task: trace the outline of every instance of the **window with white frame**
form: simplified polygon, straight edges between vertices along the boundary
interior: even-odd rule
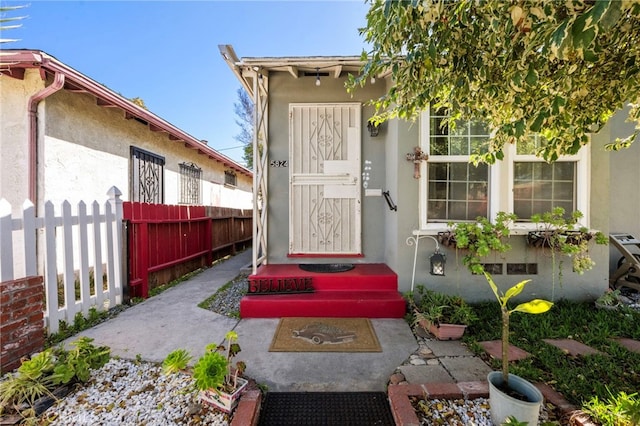
[[[538,158],[534,154],[540,143],[540,137],[536,135],[530,138],[530,143],[517,145],[513,162],[513,177],[512,181],[513,205],[513,211],[521,220],[526,221],[533,215],[550,211],[556,207],[562,207],[568,216],[577,209],[576,188],[578,158],[572,158],[562,161],[557,161],[553,163],[547,163]]]
[[[579,209],[583,214],[582,225],[588,226],[588,198],[589,194],[588,175],[589,146],[583,147],[578,154],[561,158],[553,163],[548,163],[534,155],[540,143],[540,136],[534,134],[526,144],[504,146],[504,159],[492,165],[481,164],[476,167],[468,161],[471,154],[483,149],[490,136],[485,126],[476,122],[457,122],[455,128],[441,125],[447,112],[439,111],[425,111],[421,117],[421,148],[430,155],[427,162],[423,164],[420,186],[420,216],[421,229],[441,229],[447,222],[472,221],[479,216],[494,217],[498,211],[513,212],[518,216],[521,227],[527,228],[533,214],[549,211],[556,207],[563,207],[568,215]]]
[[[447,117],[446,112],[442,110],[434,113],[428,118],[427,141],[428,146],[426,150],[430,156],[427,164],[426,183],[426,214],[429,222],[441,222],[475,220],[479,216],[488,217],[489,175],[489,166],[485,164],[474,165],[469,162],[470,154],[480,149],[485,144],[489,137],[487,130],[482,124],[475,122],[457,122],[453,128],[443,124],[443,120]]]

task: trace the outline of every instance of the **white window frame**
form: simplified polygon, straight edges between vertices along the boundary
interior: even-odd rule
[[[556,162],[576,162],[575,201],[576,205],[575,209],[580,211],[584,216],[579,220],[578,226],[589,227],[590,222],[589,213],[589,205],[590,183],[589,175],[590,159],[590,143],[581,148],[577,154],[569,156],[562,156]],[[506,170],[506,178],[508,182],[508,190],[506,196],[506,204],[511,212],[513,211],[514,199],[514,163],[530,161],[533,162],[542,162],[545,161],[533,155],[520,155],[516,153],[516,144],[509,144],[505,149],[505,157],[502,161],[502,165]],[[514,234],[523,234],[536,229],[536,224],[522,221],[514,224],[511,227]]]
[[[516,145],[508,144],[504,149],[504,160],[497,160],[495,164],[489,166],[488,187],[488,218],[493,221],[499,211],[513,212],[514,198],[513,194],[514,186],[514,161],[545,161],[533,155],[516,155]],[[428,163],[434,163],[430,154],[430,109],[421,112],[420,119],[420,129],[419,136],[421,149],[429,155],[429,159],[420,165],[421,173],[419,184],[419,221],[421,234],[435,234],[448,229],[447,223],[437,222],[429,222],[427,216]],[[576,209],[584,214],[578,225],[589,227],[589,205],[590,183],[589,177],[590,163],[590,143],[581,148],[577,155],[569,156],[564,156],[556,161],[569,161],[576,162],[576,182],[575,187]],[[530,222],[518,222],[511,225],[512,235],[525,234],[529,231],[536,229],[536,225]],[[468,156],[444,156],[438,155],[438,162],[460,161],[468,158]]]

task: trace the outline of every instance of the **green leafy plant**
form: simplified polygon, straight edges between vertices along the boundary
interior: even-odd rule
[[[620,294],[620,289],[612,290],[608,289],[608,290],[596,299],[595,303],[602,306],[615,307],[620,304],[619,298]]]
[[[387,92],[374,101],[379,121],[396,117],[407,119],[415,118],[433,102],[457,112],[450,121],[479,119],[487,123],[492,137],[482,159],[491,163],[504,158],[503,146],[525,142],[531,133],[541,133],[545,139],[536,154],[550,163],[567,154],[574,154],[590,141],[589,134],[597,132],[619,110],[631,103],[627,118],[637,126],[631,135],[608,146],[611,150],[629,146],[640,132],[640,79],[636,79],[635,66],[640,50],[640,3],[633,1],[588,1],[575,0],[542,2],[472,1],[395,1],[373,0],[367,15],[367,24],[360,31],[370,48],[362,54],[363,71],[349,76],[347,86],[350,91],[367,84],[370,78],[388,72],[394,84],[388,86]]]
[[[60,350],[57,353],[58,357],[54,371],[53,380],[54,384],[65,384],[73,381],[85,383],[89,380],[91,369],[98,369],[108,362],[110,355],[110,349],[105,346],[96,346],[92,344],[93,339],[86,337],[82,337],[70,344],[74,348],[68,351]]]
[[[218,352],[212,351],[208,351],[201,357],[200,357],[194,366],[193,375],[195,381],[195,385],[199,390],[216,389],[222,388],[225,382],[225,378],[227,371],[228,363],[224,355]]]
[[[469,251],[463,258],[463,263],[473,274],[482,274],[484,270],[482,263],[482,258],[487,256],[492,252],[504,253],[511,249],[510,244],[505,240],[510,234],[509,225],[518,219],[514,213],[498,212],[494,223],[484,217],[479,217],[473,222],[449,223],[451,230],[444,233],[439,233],[438,237],[441,243],[446,243],[447,240],[454,240],[457,249],[465,249]]]
[[[528,244],[532,246],[551,248],[552,257],[557,253],[572,257],[573,271],[580,274],[593,268],[595,264],[589,254],[589,245],[591,240],[604,245],[608,243],[607,237],[601,232],[591,232],[587,227],[578,227],[578,222],[584,216],[579,210],[567,215],[563,207],[556,207],[550,211],[532,215],[531,220],[536,225],[538,229],[529,233],[527,237]]]
[[[9,409],[20,412],[19,406],[26,403],[31,407],[37,399],[43,396],[51,394],[51,389],[53,384],[52,375],[55,365],[55,357],[51,349],[48,349],[32,356],[31,359],[23,361],[15,373],[9,373],[0,384],[0,414]]]
[[[205,348],[205,353],[197,361],[193,368],[193,376],[196,388],[200,390],[205,390],[212,389],[217,391],[222,390],[232,393],[238,386],[238,377],[242,375],[246,369],[246,365],[243,361],[239,361],[233,364],[233,359],[241,350],[240,346],[237,342],[238,336],[235,331],[230,331],[225,334],[226,345],[210,343]],[[188,352],[184,351],[180,356],[189,356]]]
[[[508,354],[509,342],[509,325],[510,315],[515,312],[519,312],[533,314],[538,314],[546,312],[553,306],[553,303],[542,299],[536,299],[523,303],[519,304],[511,310],[508,305],[509,300],[522,292],[526,284],[532,280],[523,280],[510,288],[502,295],[493,279],[489,273],[484,272],[485,277],[495,296],[501,308],[502,330],[501,336],[502,352],[502,375],[505,386],[508,386],[509,366]]]
[[[162,365],[163,373],[166,375],[174,373],[185,370],[187,367],[188,363],[192,358],[188,351],[180,348],[175,350],[168,354],[164,360]]]
[[[28,409],[32,407],[37,399],[47,395],[51,396],[53,391],[58,385],[74,382],[86,382],[89,378],[91,369],[99,368],[108,361],[110,352],[109,348],[105,346],[97,347],[92,344],[93,339],[83,337],[70,344],[75,348],[67,352],[63,347],[48,348],[34,355],[29,360],[24,360],[14,373],[9,373],[5,379],[0,384],[0,413],[8,409],[19,412],[23,411],[20,407],[26,404]]]
[[[610,396],[607,400],[602,400],[596,396],[592,398],[583,405],[583,410],[602,425],[630,426],[640,424],[640,399],[637,393],[628,394],[625,392],[619,392],[616,396],[609,392]]]
[[[469,325],[477,320],[477,316],[472,307],[465,302],[460,296],[448,295],[430,290],[426,289],[424,285],[419,285],[416,286],[417,294],[417,302],[412,294],[408,294],[406,298],[414,314],[414,324],[418,325],[425,320],[435,324],[446,323],[452,324]]]

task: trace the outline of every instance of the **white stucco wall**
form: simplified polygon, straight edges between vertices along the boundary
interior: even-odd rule
[[[115,184],[122,192],[122,200],[130,200],[130,147],[134,146],[160,156],[164,157],[164,204],[178,204],[180,183],[179,164],[185,162],[194,164],[202,169],[202,204],[246,209],[252,207],[251,181],[248,177],[238,174],[238,185],[236,189],[223,188],[225,166],[184,146],[183,142],[170,141],[165,132],[151,132],[146,125],[132,119],[125,119],[123,111],[117,108],[106,108],[97,106],[94,96],[60,91],[46,100],[46,107],[40,118],[44,121],[45,134],[41,147],[41,165],[39,170],[45,181],[41,182],[40,200],[96,200],[106,199],[106,191]]]
[[[113,185],[123,192],[122,200],[130,200],[130,145],[165,157],[165,204],[179,204],[179,163],[186,162],[195,164],[202,169],[202,204],[243,209],[252,208],[252,178],[237,173],[237,186],[233,188],[224,186],[224,165],[184,146],[182,142],[169,141],[166,133],[150,131],[147,126],[134,120],[125,120],[123,111],[117,108],[106,108],[98,106],[94,97],[88,94],[74,93],[61,90],[41,102],[38,107],[38,205],[50,199],[56,206],[65,199],[73,205],[82,200],[88,203],[94,200],[101,202],[107,199],[106,191]],[[0,75],[0,121],[2,125],[0,133],[0,198],[7,199],[17,214],[24,200],[29,197],[29,178],[28,137],[29,131],[28,98],[49,84],[42,81],[38,69],[28,69],[23,80]]]
[[[4,198],[13,206],[14,212],[19,211],[22,204],[29,196],[28,167],[28,135],[29,131],[28,110],[28,100],[30,96],[45,87],[37,70],[26,70],[24,81],[4,75],[0,75],[0,198]]]

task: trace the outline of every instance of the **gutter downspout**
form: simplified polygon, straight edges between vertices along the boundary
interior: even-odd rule
[[[32,203],[37,206],[37,138],[38,134],[37,117],[37,109],[40,102],[44,99],[58,91],[63,87],[65,80],[65,75],[60,72],[56,72],[53,83],[30,97],[28,102],[29,126],[29,134],[28,138],[29,150],[29,197]]]

